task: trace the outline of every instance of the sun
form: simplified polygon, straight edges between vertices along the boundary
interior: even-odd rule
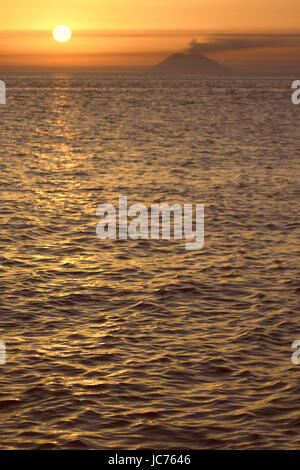
[[[72,34],[71,30],[69,27],[62,25],[55,27],[53,31],[53,36],[56,41],[61,42],[66,42],[71,38]]]

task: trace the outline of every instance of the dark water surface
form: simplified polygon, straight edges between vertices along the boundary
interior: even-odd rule
[[[0,448],[18,448],[145,448],[224,449],[281,448],[296,449],[300,443],[300,368],[291,363],[291,343],[300,337],[299,312],[299,155],[300,151],[299,108],[291,104],[291,80],[243,79],[209,80],[122,76],[7,76],[8,103],[0,109],[1,158],[0,163],[0,339],[7,343],[7,364],[0,369]],[[96,207],[102,203],[116,203],[120,194],[128,197],[128,203],[205,203],[205,249],[189,253],[179,241],[100,241],[96,236]]]

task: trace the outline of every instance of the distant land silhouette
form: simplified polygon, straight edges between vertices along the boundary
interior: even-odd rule
[[[175,53],[170,56],[150,69],[149,72],[153,73],[162,74],[188,74],[211,75],[225,75],[230,73],[230,70],[211,59],[199,54],[195,54]]]

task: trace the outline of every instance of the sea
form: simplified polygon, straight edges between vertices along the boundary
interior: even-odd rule
[[[221,78],[190,76],[158,76],[143,74],[5,74],[0,77],[7,85],[7,104],[0,106],[0,338],[6,345],[6,364],[0,365],[0,449],[298,449],[300,444],[300,366],[292,363],[293,342],[300,339],[299,302],[300,286],[299,263],[299,200],[300,108],[291,103],[291,78],[242,76]],[[129,204],[176,203],[205,204],[205,240],[203,250],[187,251],[182,240],[100,240],[96,233],[98,205],[118,203],[119,196],[127,196]]]

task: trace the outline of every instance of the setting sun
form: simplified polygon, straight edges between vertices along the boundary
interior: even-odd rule
[[[71,37],[72,33],[71,34],[71,30],[69,27],[62,25],[58,26],[53,30],[53,36],[56,41],[60,42],[64,42],[68,41]]]

